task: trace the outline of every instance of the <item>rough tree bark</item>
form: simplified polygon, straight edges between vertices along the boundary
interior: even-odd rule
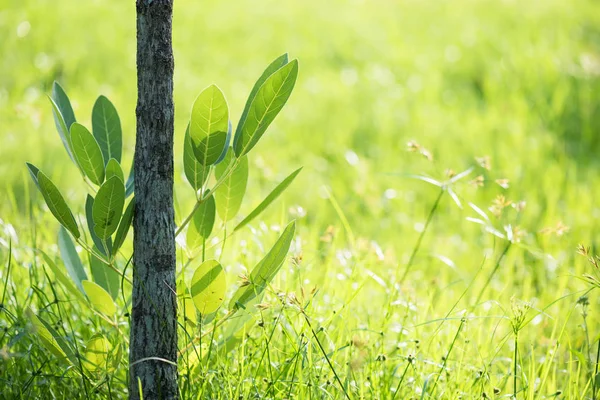
[[[140,399],[138,385],[142,386],[144,400],[178,398],[177,377],[177,326],[176,316],[177,312],[175,270],[176,266],[174,210],[173,205],[173,132],[174,128],[173,79],[174,62],[172,50],[172,18],[173,0],[137,0],[137,53],[138,101],[136,111],[137,123],[134,165],[136,206],[134,220],[134,268],[130,344],[130,376],[129,391],[131,399]]]

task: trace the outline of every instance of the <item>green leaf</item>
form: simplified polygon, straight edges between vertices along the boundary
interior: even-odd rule
[[[185,133],[184,142],[184,146],[183,159],[185,176],[192,187],[196,192],[202,188],[210,173],[210,168],[200,163],[196,158],[192,147],[192,143],[189,134],[189,123]]]
[[[45,252],[38,250],[42,255],[45,261],[48,266],[52,271],[59,282],[64,286],[66,290],[78,300],[85,303],[86,301],[83,291],[78,289],[70,278],[66,275],[63,272]]]
[[[208,260],[201,264],[196,270],[193,276],[190,287],[190,291],[193,301],[202,316],[213,313],[222,305],[226,290],[226,278],[224,270],[218,261],[214,260]]]
[[[86,200],[85,208],[86,214],[86,219],[91,238],[94,244],[97,248],[100,253],[105,256],[107,255],[107,250],[110,252],[112,245],[110,238],[108,240],[104,241],[96,234],[94,230],[93,211],[94,198],[88,194]]]
[[[273,247],[267,254],[254,268],[250,274],[248,285],[239,288],[234,294],[229,305],[230,309],[235,309],[245,305],[251,300],[261,295],[280,269],[286,257],[295,233],[295,221],[292,221],[285,229]]]
[[[92,213],[94,224],[94,230],[100,239],[106,239],[112,235],[117,228],[123,209],[125,197],[125,191],[123,183],[118,177],[114,176],[104,183],[99,189],[93,204]]]
[[[219,159],[227,142],[227,135],[226,131],[219,131],[211,134],[211,135],[204,138],[197,144],[192,138],[191,142],[194,155],[196,158],[205,168],[216,163]]]
[[[80,233],[73,215],[63,197],[58,189],[53,183],[42,171],[38,171],[37,178],[40,190],[49,209],[62,226],[66,228],[73,234],[75,238],[80,238]]]
[[[58,239],[58,244],[61,256],[69,275],[78,288],[83,291],[81,281],[87,279],[87,276],[74,244],[68,232],[62,226],[59,228]]]
[[[298,73],[298,64],[297,60],[293,60],[269,76],[257,92],[249,108],[247,116],[243,122],[243,126],[239,128],[234,141],[235,153],[238,158],[246,154],[253,148],[288,100],[294,87]]]
[[[248,162],[247,157],[242,157],[235,168],[223,182],[215,191],[216,208],[219,215],[223,222],[227,222],[234,218],[241,206],[246,189],[248,178]],[[233,161],[233,149],[230,148],[223,162],[215,167],[215,177],[219,181],[224,175]]]
[[[255,312],[255,306],[261,303],[265,293],[262,293],[250,300],[241,307],[231,309],[236,312],[235,316],[231,318],[227,325],[223,331],[222,338],[217,347],[226,353],[233,349],[238,341],[242,340],[242,333],[249,330],[256,321]]]
[[[54,339],[59,346],[62,351],[66,356],[69,361],[75,366],[77,362],[73,349],[70,345],[70,343],[65,340],[64,336],[59,334],[53,326],[39,316],[37,317],[39,321],[46,329]]]
[[[224,159],[229,148],[230,143],[232,135],[232,125],[230,119],[228,122],[228,129],[226,138],[226,142],[222,152],[218,159],[215,161],[214,165],[221,163]]]
[[[216,85],[212,85],[202,91],[195,101],[192,109],[189,133],[194,154],[199,163],[204,166],[208,166],[214,164],[219,158],[225,146],[227,136],[229,115],[227,102],[221,90]]]
[[[116,271],[108,266],[94,255],[90,254],[90,266],[92,277],[95,283],[99,285],[109,293],[113,299],[117,298],[121,281],[121,275]],[[95,246],[94,250],[98,250]]]
[[[113,316],[116,312],[116,307],[114,302],[109,293],[105,291],[102,287],[92,281],[84,280],[82,283],[84,289],[91,303],[93,308],[97,311],[105,315],[109,316]]]
[[[243,227],[259,215],[274,201],[278,198],[293,181],[302,169],[302,166],[288,176],[271,191],[267,197],[241,222],[234,228],[234,232],[238,230]]]
[[[187,289],[183,289],[185,290],[185,295],[181,296],[182,305],[180,309],[180,315],[183,319],[190,327],[195,328],[197,325],[198,320],[197,315],[197,311],[195,307],[194,303]],[[178,289],[178,293],[182,293],[179,291]]]
[[[40,187],[37,176],[37,174],[39,171],[39,169],[32,164],[26,162],[26,165],[30,174],[32,178],[32,179],[39,190],[41,190]]]
[[[57,341],[47,328],[29,307],[26,311],[26,314],[31,321],[36,333],[44,346],[49,351],[56,357],[61,360],[63,360],[67,358],[66,354],[61,348]]]
[[[107,180],[114,176],[118,177],[123,183],[125,183],[124,174],[122,169],[119,163],[116,159],[112,158],[111,158],[106,165],[106,178]]]
[[[110,342],[106,338],[99,334],[88,341],[84,354],[83,366],[90,372],[102,371],[106,371],[108,367],[107,363],[108,361],[108,355],[110,347]]]
[[[104,161],[102,153],[99,146],[94,137],[83,125],[75,122],[71,126],[70,132],[71,138],[72,149],[78,164],[85,175],[89,178],[91,182],[97,185],[101,185],[104,180],[105,173],[104,168]]]
[[[134,163],[132,162],[129,175],[125,184],[126,192],[126,197],[128,197],[132,194],[134,193]]]
[[[260,88],[269,77],[278,70],[288,63],[288,54],[286,53],[277,58],[267,67],[259,78],[255,83],[246,102],[245,106],[237,126],[235,135],[234,144],[233,148],[237,148],[236,144],[241,134],[241,129],[244,125],[246,119],[251,105],[257,93]]]
[[[201,245],[202,245],[203,241],[209,238],[214,226],[216,211],[216,207],[214,197],[211,195],[201,204],[193,215],[191,223],[189,225],[186,235],[186,246],[191,252]]]
[[[73,110],[67,95],[61,86],[56,82],[53,83],[51,96],[49,98],[51,102],[53,110],[53,116],[58,133],[69,156],[76,163],[71,147],[70,132],[71,125],[76,121]]]
[[[129,203],[125,210],[122,218],[119,224],[115,237],[111,254],[115,256],[125,240],[128,232],[133,220],[134,211],[135,203],[135,196]]]
[[[106,163],[112,158],[116,159],[120,164],[122,149],[122,133],[120,120],[116,109],[112,103],[104,96],[99,96],[93,107],[92,114],[92,122],[93,134],[99,144]]]
[[[76,120],[70,101],[66,93],[59,83],[55,81],[53,82],[52,93],[51,97],[57,106],[66,124],[67,129],[70,129],[70,127]]]

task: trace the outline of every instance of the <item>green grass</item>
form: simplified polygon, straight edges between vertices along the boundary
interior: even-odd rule
[[[284,51],[300,61],[299,80],[288,104],[252,154],[248,199],[239,216],[245,216],[279,181],[301,165],[305,168],[269,213],[228,240],[222,261],[232,291],[238,275],[255,265],[290,219],[297,218],[297,234],[291,253],[260,310],[252,310],[256,321],[229,351],[214,346],[227,329],[226,323],[194,344],[180,362],[181,390],[185,398],[235,399],[239,398],[366,399],[508,398],[516,385],[518,399],[592,399],[600,310],[599,294],[577,277],[597,271],[575,251],[578,243],[598,246],[600,179],[600,4],[592,0],[519,2],[466,0],[430,2],[409,1],[199,2],[176,0],[174,26],[178,223],[193,205],[194,195],[184,181],[182,165],[183,136],[193,101],[201,90],[214,82],[226,93],[234,123],[238,119],[251,86],[266,64]],[[78,119],[89,128],[92,105],[98,94],[106,94],[118,108],[123,123],[126,171],[132,159],[135,127],[135,12],[134,1],[0,0],[0,169],[1,201],[0,268],[3,308],[0,314],[0,398],[125,398],[128,323],[122,298],[118,323],[113,326],[70,297],[36,249],[44,250],[62,269],[57,243],[57,226],[30,179],[24,161],[33,161],[58,184],[77,214],[82,216],[85,191],[57,136],[46,94],[55,79],[69,92]],[[115,368],[85,378],[56,361],[39,340],[24,310],[32,308],[80,350],[98,332],[110,340]],[[452,186],[463,207],[438,188],[409,175],[427,176],[444,181],[447,169],[458,173],[471,167],[475,170]],[[524,236],[513,245],[465,218],[481,218],[467,203],[485,211],[498,231],[519,229]],[[488,209],[498,195],[527,206],[520,212],[508,205],[497,218]],[[412,139],[433,154],[433,162],[406,147]],[[200,329],[179,330],[182,350]],[[210,354],[210,361],[191,368],[198,353]],[[475,157],[490,156],[491,170],[482,169]],[[207,249],[208,258],[218,256],[220,245]],[[509,189],[500,188],[495,179],[509,179]],[[468,184],[481,174],[485,186]],[[196,266],[194,261],[184,272],[189,279]],[[518,330],[518,350],[515,354],[515,325]],[[530,310],[516,299],[531,303]]]

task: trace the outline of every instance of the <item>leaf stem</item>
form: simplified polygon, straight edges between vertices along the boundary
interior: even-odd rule
[[[206,191],[197,201],[194,207],[188,216],[184,220],[180,226],[176,230],[175,234],[176,238],[183,230],[191,220],[194,214],[198,209],[216,190],[225,180],[229,178],[234,169],[239,165],[239,158],[232,163],[230,165],[223,176],[216,183],[213,188]]]
[[[84,242],[80,239],[76,239],[77,244],[81,246],[93,256],[95,257],[108,267],[116,272],[120,275],[122,275],[125,280],[132,285],[132,281],[123,274],[125,273],[122,272],[117,268],[110,262],[106,260],[100,255],[98,254]]]

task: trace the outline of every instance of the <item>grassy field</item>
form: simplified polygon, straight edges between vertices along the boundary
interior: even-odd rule
[[[180,360],[180,386],[185,399],[345,399],[446,399],[505,398],[532,399],[595,399],[600,391],[597,357],[600,328],[600,302],[593,278],[600,273],[592,263],[599,237],[600,155],[600,3],[594,0],[494,1],[272,1],[199,2],[176,0],[174,18],[177,222],[193,207],[194,195],[185,182],[182,166],[183,138],[192,103],[202,89],[215,82],[227,96],[233,121],[237,121],[254,81],[270,61],[286,51],[300,62],[300,75],[290,101],[250,157],[251,176],[240,220],[282,179],[300,165],[305,168],[290,188],[259,220],[230,238],[223,252],[220,244],[208,248],[207,257],[222,260],[232,292],[240,275],[258,262],[290,219],[298,222],[291,253],[260,308],[249,310],[254,316],[234,346],[220,346],[229,324],[190,346],[189,342],[212,328],[182,323],[179,347],[191,349]],[[130,169],[135,133],[135,10],[134,1],[0,0],[0,225],[0,295],[0,398],[126,398],[128,322],[128,304],[119,296],[117,322],[111,324],[70,295],[48,267],[49,260],[63,268],[57,244],[58,223],[51,217],[24,164],[28,160],[48,172],[78,216],[83,216],[86,190],[57,137],[48,98],[53,80],[59,81],[69,94],[78,120],[89,127],[92,105],[99,94],[108,96],[120,112],[124,136],[124,169]],[[63,338],[81,351],[99,334],[110,342],[110,367],[82,374],[54,358],[34,331],[27,308],[44,318]],[[180,251],[181,275],[189,279],[196,266]],[[217,221],[213,244],[227,232]],[[578,244],[590,247],[588,256],[578,255]],[[131,254],[131,241],[125,243],[124,253]],[[47,253],[51,260],[42,258],[36,248]]]

